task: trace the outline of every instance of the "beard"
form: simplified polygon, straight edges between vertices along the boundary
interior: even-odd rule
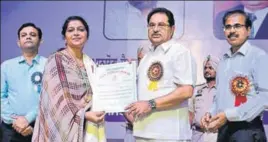
[[[217,78],[216,77],[211,75],[211,74],[207,72],[204,74],[204,78],[208,81],[206,82],[213,81]]]
[[[215,81],[216,78],[214,77],[205,77],[205,78],[207,82],[214,81]]]

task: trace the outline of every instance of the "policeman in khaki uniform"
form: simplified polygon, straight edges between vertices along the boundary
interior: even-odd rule
[[[201,128],[200,125],[200,121],[202,117],[207,111],[207,110],[211,109],[214,97],[216,93],[216,79],[215,81],[216,74],[216,70],[219,60],[218,58],[208,55],[204,62],[204,78],[206,79],[206,83],[196,86],[195,88],[193,97],[189,100],[189,106],[190,118],[192,129],[192,142],[216,142],[217,137],[217,133],[206,132],[205,129]]]

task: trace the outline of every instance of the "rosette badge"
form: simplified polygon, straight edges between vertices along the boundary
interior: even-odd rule
[[[246,77],[242,76],[237,76],[233,78],[231,82],[231,89],[232,93],[235,95],[235,106],[238,106],[247,101],[247,97],[246,96],[250,89],[250,83],[249,79],[245,76]]]
[[[40,72],[34,72],[31,77],[31,80],[32,82],[35,86],[34,87],[37,92],[40,93],[41,89],[42,75],[42,73]]]
[[[231,86],[233,94],[237,96],[244,96],[249,92],[249,88],[250,84],[249,79],[246,77],[239,76],[235,77],[232,81]]]
[[[31,79],[32,83],[36,85],[41,84],[42,78],[42,73],[40,72],[34,72],[31,77]]]
[[[163,74],[163,68],[162,64],[158,61],[153,63],[152,64],[149,68],[147,74],[148,77],[150,81],[148,88],[148,90],[155,91],[158,89],[158,81],[162,78]]]

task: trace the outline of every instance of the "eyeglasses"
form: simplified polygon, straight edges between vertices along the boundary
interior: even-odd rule
[[[235,24],[233,25],[226,25],[222,28],[224,28],[224,31],[230,31],[233,27],[234,29],[235,30],[239,30],[246,25],[239,24]]]
[[[155,23],[149,23],[148,26],[149,29],[155,29],[153,28],[158,27],[160,29],[166,29],[164,28],[169,27],[169,24],[167,24],[162,22],[157,24]]]

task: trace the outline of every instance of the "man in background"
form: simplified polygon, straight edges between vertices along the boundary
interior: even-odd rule
[[[3,62],[1,65],[1,117],[2,121],[1,128],[3,133],[2,142],[31,142],[32,133],[38,109],[39,97],[41,89],[42,75],[45,66],[46,58],[39,55],[38,52],[39,47],[42,41],[42,32],[40,28],[36,26],[32,23],[24,23],[18,30],[18,45],[22,51],[22,56],[17,57]]]
[[[206,83],[200,85],[195,87],[194,93],[192,97],[189,101],[190,120],[192,120],[191,124],[193,132],[192,137],[192,142],[216,142],[217,138],[217,133],[214,133],[208,132],[200,125],[200,121],[202,117],[207,111],[208,110],[212,108],[213,100],[216,94],[216,72],[219,61],[219,59],[210,55],[208,55],[203,64],[204,68],[203,67],[204,76]]]

